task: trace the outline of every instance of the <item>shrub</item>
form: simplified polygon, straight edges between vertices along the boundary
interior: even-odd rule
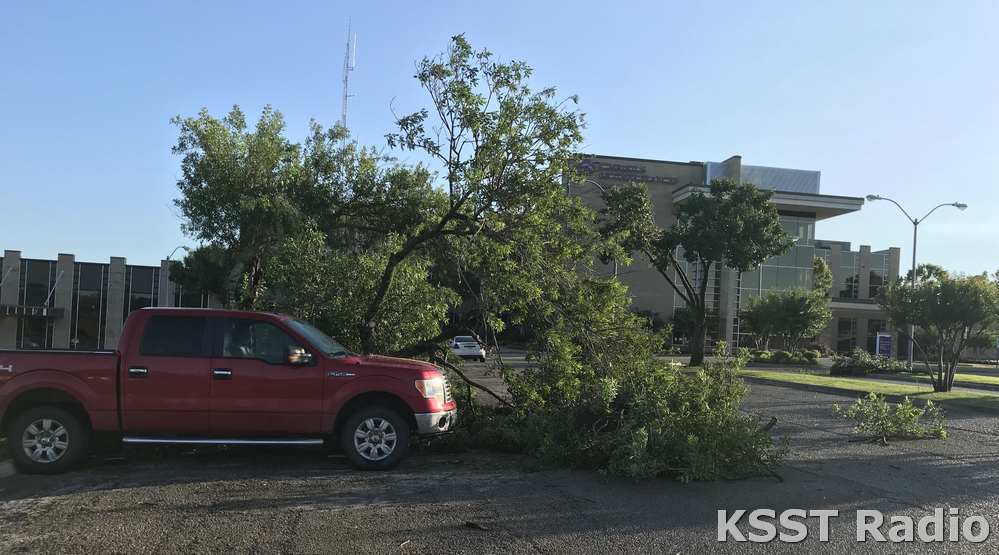
[[[793,362],[795,358],[791,352],[784,350],[779,350],[772,353],[771,360],[776,363],[786,363]]]
[[[835,356],[830,373],[832,375],[863,375],[873,372],[900,372],[910,370],[907,362],[877,355],[873,355],[860,348],[854,348],[849,356]]]
[[[946,438],[947,434],[944,424],[944,416],[940,407],[931,401],[927,401],[925,408],[919,408],[907,397],[900,403],[893,406],[886,402],[885,397],[872,392],[865,398],[860,398],[852,405],[845,409],[837,405],[833,405],[833,413],[856,422],[854,433],[867,435],[877,439],[884,443],[893,438],[913,439],[918,438]]]
[[[727,357],[729,354],[729,346],[727,341],[722,340],[718,340],[715,345],[713,353],[715,357]]]
[[[835,353],[831,348],[823,344],[819,343],[812,343],[805,346],[805,350],[810,351],[814,351],[819,353],[821,357],[826,357],[834,355]]]
[[[793,364],[798,364],[802,365],[809,364],[816,364],[820,355],[817,351],[805,351],[792,353],[787,351],[775,351],[753,350],[748,352],[747,361],[762,363]]]

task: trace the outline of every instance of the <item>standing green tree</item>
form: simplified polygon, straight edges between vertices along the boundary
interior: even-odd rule
[[[756,348],[765,350],[769,350],[771,337],[779,335],[780,310],[782,306],[778,292],[771,292],[766,294],[750,299],[741,314],[741,322],[753,336]]]
[[[951,391],[961,353],[972,339],[986,334],[999,320],[999,284],[983,276],[955,277],[939,275],[915,285],[900,281],[889,285],[882,301],[882,306],[901,335],[908,337],[909,324],[916,326],[914,342],[917,352],[921,354],[928,374],[932,377],[935,392]]]
[[[833,282],[833,275],[828,265],[823,258],[817,257],[813,257],[813,290],[819,295],[823,297],[829,297]]]
[[[299,146],[288,141],[283,135],[285,125],[282,115],[268,106],[252,130],[248,129],[246,118],[237,105],[227,115],[220,121],[203,109],[197,117],[187,118],[176,117],[171,121],[181,129],[173,153],[182,157],[181,167],[182,175],[177,184],[182,196],[175,202],[185,218],[183,228],[186,233],[212,248],[213,252],[201,257],[189,257],[191,263],[204,267],[204,262],[210,259],[228,268],[222,295],[242,309],[254,309],[263,291],[263,274],[276,246],[288,235],[296,232],[304,217],[292,197],[301,167]]]
[[[929,263],[917,265],[916,272],[916,277],[918,282],[924,282],[922,281],[944,279],[949,277],[949,273],[942,267],[938,265]],[[912,271],[911,269],[906,272],[905,281],[912,283]]]
[[[770,339],[776,336],[784,339],[785,348],[792,351],[800,349],[801,340],[819,335],[832,317],[827,298],[814,291],[796,289],[784,291],[774,292],[751,299],[742,314],[743,321],[756,338],[757,346],[765,349],[769,348]]]
[[[691,366],[703,363],[708,310],[706,301],[709,276],[719,263],[742,272],[758,267],[767,258],[787,252],[794,243],[780,225],[776,207],[769,203],[772,193],[748,184],[740,184],[728,179],[716,179],[711,182],[708,193],[696,192],[675,207],[675,222],[665,230],[655,222],[652,202],[644,185],[634,184],[612,188],[603,192],[602,231],[607,237],[620,239],[626,251],[642,253],[691,311],[693,317],[690,336]]]
[[[453,36],[448,50],[435,58],[425,58],[417,65],[416,78],[429,97],[431,106],[397,119],[398,131],[387,135],[389,146],[424,153],[440,170],[447,202],[439,209],[401,234],[399,246],[389,254],[375,290],[366,307],[359,330],[363,349],[374,347],[372,339],[397,269],[417,252],[431,250],[444,253],[443,246],[472,242],[481,235],[503,243],[541,217],[542,209],[563,205],[561,180],[581,139],[582,116],[578,111],[565,108],[567,102],[576,102],[576,97],[559,100],[553,87],[533,91],[527,84],[533,70],[523,62],[498,62],[488,50],[474,50],[463,35]],[[481,245],[490,250],[496,245]]]
[[[809,291],[798,289],[783,291],[779,293],[780,306],[778,324],[778,330],[786,339],[787,349],[794,351],[799,350],[802,339],[815,337],[821,333],[828,323],[832,316],[827,297],[818,295],[815,291]]]
[[[430,98],[430,107],[397,119],[397,132],[386,135],[390,146],[425,154],[428,166],[405,167],[356,147],[341,127],[325,130],[315,123],[304,144],[287,140],[281,115],[267,108],[254,130],[249,130],[238,107],[220,121],[202,111],[197,118],[175,118],[181,132],[174,152],[183,156],[178,204],[186,219],[184,229],[212,249],[211,256],[189,257],[190,267],[177,272],[190,282],[218,287],[215,268],[228,269],[225,296],[242,308],[267,308],[307,314],[363,351],[426,353],[450,334],[501,326],[504,319],[515,322],[538,310],[547,291],[543,280],[577,269],[599,237],[591,229],[594,213],[565,193],[560,182],[581,139],[582,115],[570,106],[576,99],[558,100],[554,87],[535,91],[527,85],[532,69],[522,62],[499,62],[486,50],[473,50],[463,36],[455,36],[446,52],[418,63],[416,78]],[[331,284],[330,275],[348,280]],[[344,333],[347,318],[352,330]]]

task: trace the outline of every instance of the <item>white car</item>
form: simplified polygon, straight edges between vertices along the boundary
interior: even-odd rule
[[[462,358],[468,358],[475,359],[481,362],[485,362],[486,358],[484,349],[473,336],[457,336],[450,341],[450,348],[454,354]]]

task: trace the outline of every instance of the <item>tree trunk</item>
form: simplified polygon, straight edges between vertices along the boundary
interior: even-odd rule
[[[690,359],[689,366],[693,367],[702,365],[704,360],[705,340],[705,322],[704,313],[702,312],[698,317],[695,313],[691,326],[689,346],[690,352]]]
[[[937,367],[936,378],[934,382],[934,392],[948,392],[951,388],[950,370],[944,366],[944,359],[942,346],[938,346],[937,361]]]

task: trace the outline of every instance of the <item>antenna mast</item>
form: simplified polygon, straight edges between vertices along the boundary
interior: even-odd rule
[[[355,67],[356,45],[356,34],[352,34],[350,24],[348,21],[347,37],[346,46],[343,69],[343,85],[342,108],[340,121],[340,125],[346,128],[347,122],[348,97],[354,96],[349,93],[349,76]]]

